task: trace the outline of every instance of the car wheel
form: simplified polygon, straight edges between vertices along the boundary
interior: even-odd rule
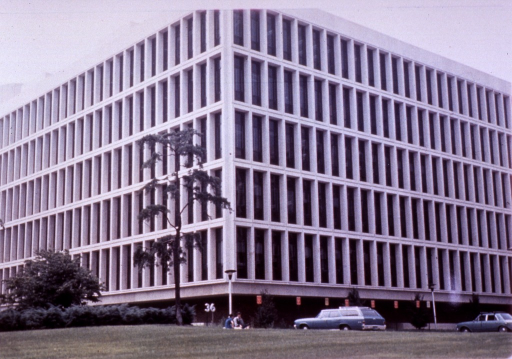
[[[300,329],[307,330],[310,328],[308,326],[303,324],[303,325],[300,326]]]
[[[508,330],[506,327],[502,326],[500,326],[498,330],[500,332],[507,332]]]
[[[350,327],[346,325],[342,325],[340,328],[340,330],[347,331],[351,330],[350,329]]]
[[[464,327],[460,329],[460,331],[466,333],[466,332],[470,332],[470,330],[468,328]]]

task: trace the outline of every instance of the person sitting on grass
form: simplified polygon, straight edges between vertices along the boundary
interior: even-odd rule
[[[234,329],[250,329],[250,326],[245,324],[241,316],[241,314],[242,313],[238,312],[236,317],[235,317],[233,322],[234,326]]]
[[[228,314],[228,318],[226,320],[224,325],[224,329],[233,329],[233,323],[232,314]]]

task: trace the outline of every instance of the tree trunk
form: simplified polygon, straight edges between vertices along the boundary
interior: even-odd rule
[[[175,289],[175,301],[176,317],[176,321],[179,326],[183,325],[183,321],[181,311],[180,285],[180,275],[181,271],[180,254],[180,243],[181,237],[180,228],[178,227],[176,231],[176,237],[173,246],[174,246],[173,251],[173,265],[174,269]]]

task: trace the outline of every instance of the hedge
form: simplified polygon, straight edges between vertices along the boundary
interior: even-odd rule
[[[56,307],[50,307],[49,309],[35,308],[27,309],[22,311],[14,309],[8,309],[0,312],[0,331],[9,331],[39,329],[112,325],[164,324],[176,324],[176,315],[174,306],[163,309],[151,308],[141,308],[124,304],[123,305],[105,306],[74,306],[63,309]],[[184,324],[190,324],[195,316],[195,306],[182,305],[182,315]]]

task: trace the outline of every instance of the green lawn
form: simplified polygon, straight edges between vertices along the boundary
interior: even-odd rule
[[[293,358],[334,358],[347,357],[370,358],[509,358],[512,354],[512,335],[508,333],[475,333],[435,332],[364,332],[273,330],[248,330],[244,331],[226,330],[219,328],[181,327],[161,325],[96,327],[0,333],[0,359],[49,358],[120,358],[124,359],[137,358]]]

